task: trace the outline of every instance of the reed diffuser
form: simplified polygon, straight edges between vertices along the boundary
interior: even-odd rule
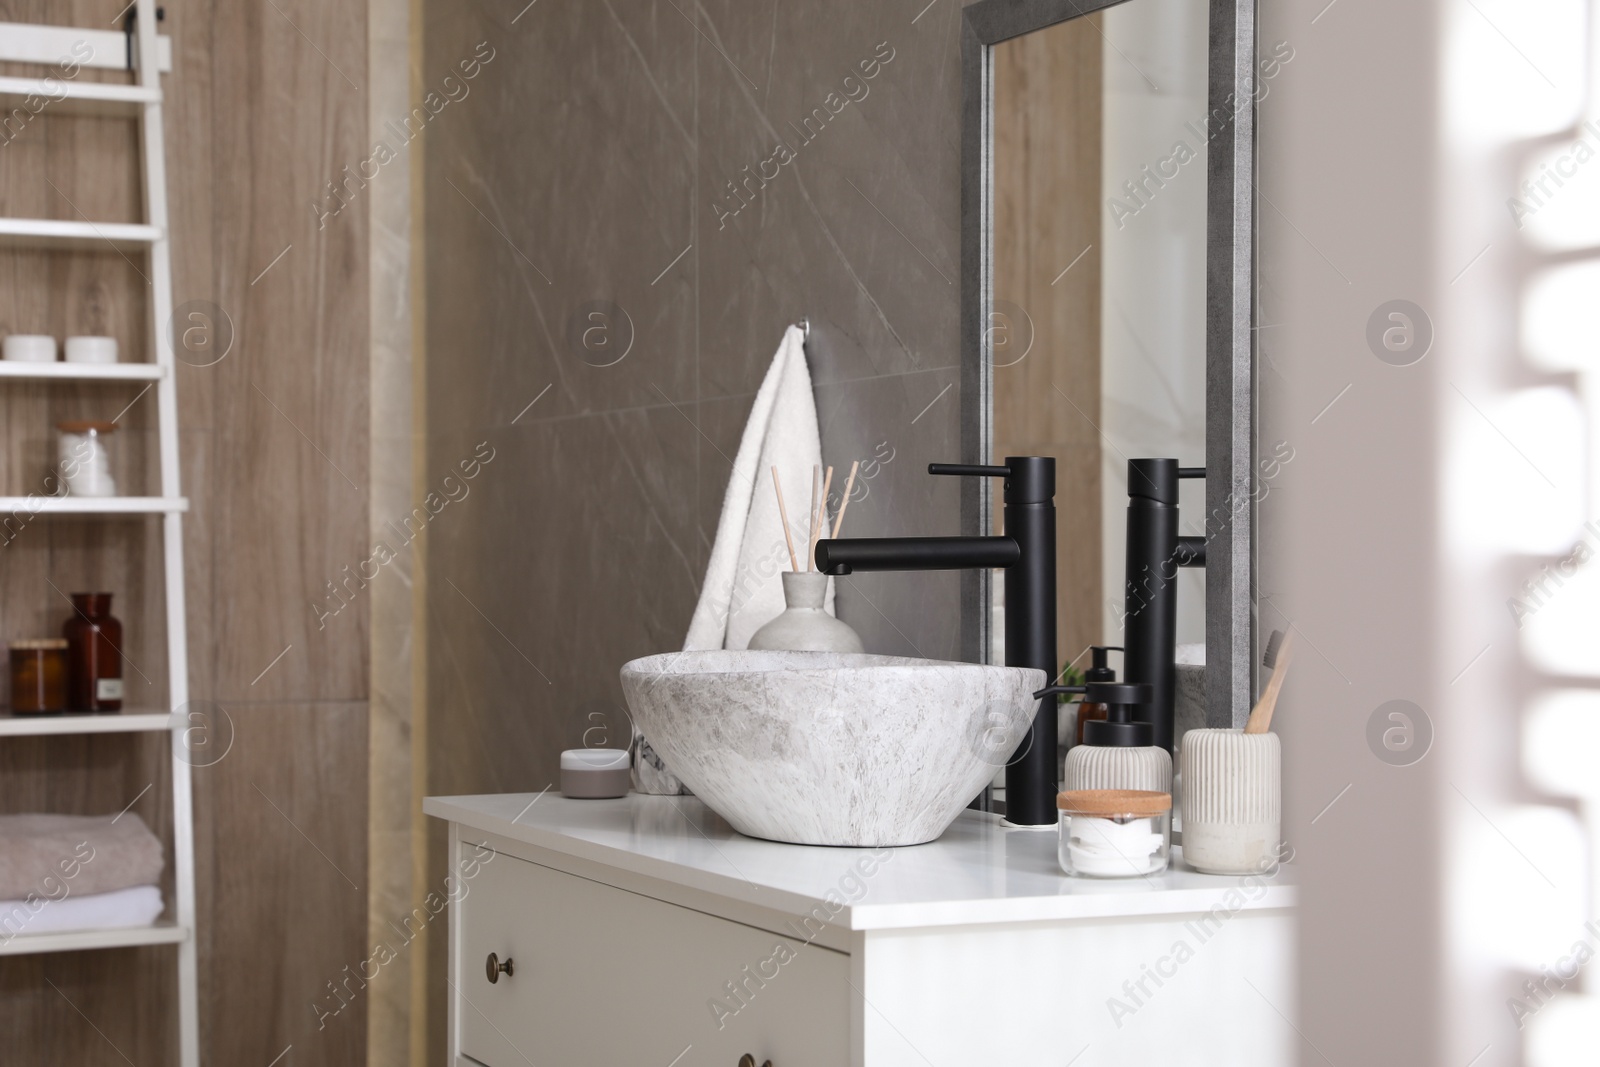
[[[828,466],[825,476],[817,467],[813,472],[812,501],[808,516],[806,569],[802,570],[797,555],[777,467],[771,468],[774,488],[792,569],[781,574],[786,607],[784,611],[759,629],[752,637],[748,647],[753,650],[781,650],[856,653],[865,651],[860,638],[852,628],[828,613],[824,606],[829,576],[815,570],[815,545],[825,535],[838,538],[859,465],[857,461],[852,467],[832,530],[828,531],[827,501],[834,470]]]

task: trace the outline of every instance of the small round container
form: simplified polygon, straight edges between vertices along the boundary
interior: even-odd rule
[[[631,766],[629,753],[625,750],[611,749],[573,749],[563,751],[560,758],[560,790],[565,797],[580,799],[605,799],[623,797],[629,792],[631,781]]]
[[[85,335],[67,337],[64,346],[64,358],[66,362],[92,364],[113,364],[117,362],[119,353],[118,343],[115,337]]]
[[[1169,793],[1141,790],[1083,790],[1058,793],[1059,825],[1058,858],[1064,872],[1077,877],[1109,878],[1139,877],[1167,870],[1170,854],[1171,797]]]
[[[63,639],[19,640],[10,644],[11,711],[18,715],[59,713],[66,709],[68,701],[67,670],[67,641]]]
[[[84,497],[110,497],[118,495],[112,472],[108,436],[116,430],[116,423],[84,420],[58,422],[58,461],[69,495]]]
[[[5,337],[0,349],[0,353],[6,361],[35,362],[53,362],[57,360],[57,342],[53,336],[41,335],[12,334]]]

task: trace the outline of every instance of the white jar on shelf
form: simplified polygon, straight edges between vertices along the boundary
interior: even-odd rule
[[[67,337],[64,346],[64,361],[72,363],[95,364],[114,364],[118,362],[119,349],[117,339],[109,336],[81,335]]]
[[[108,436],[116,430],[116,423],[90,420],[72,420],[58,423],[58,464],[68,495],[84,497],[112,497],[118,494],[112,472]]]
[[[58,355],[56,339],[50,335],[11,334],[6,337],[0,347],[0,353],[5,361],[20,362],[55,362]]]

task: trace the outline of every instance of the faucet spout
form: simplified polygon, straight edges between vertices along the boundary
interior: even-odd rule
[[[1016,540],[1007,536],[972,536],[968,537],[915,537],[818,540],[814,558],[818,569],[829,575],[847,575],[855,571],[951,570],[1005,568],[1019,563],[1023,553]]]

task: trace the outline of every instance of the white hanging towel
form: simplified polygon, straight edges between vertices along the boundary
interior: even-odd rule
[[[685,650],[726,649],[744,650],[756,630],[786,609],[779,574],[791,566],[770,470],[776,465],[781,480],[800,568],[807,569],[806,545],[814,470],[821,464],[820,433],[801,329],[790,325],[757,394],[733,466],[701,594],[684,643]],[[832,612],[833,588],[830,582],[825,606]]]
[[[820,432],[801,328],[789,326],[753,404],[731,473],[701,594],[684,642],[684,650],[746,649],[754,632],[785,609],[780,573],[791,566],[770,470],[776,465],[783,486],[796,552],[802,570],[809,565],[806,555],[813,470],[821,464]],[[640,792],[660,794],[687,792],[642,737],[635,737],[634,786]],[[833,611],[833,588],[830,582],[824,607]]]

